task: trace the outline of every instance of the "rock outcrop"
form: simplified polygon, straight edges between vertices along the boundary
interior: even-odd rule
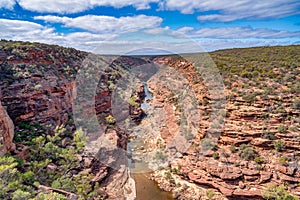
[[[12,121],[7,113],[5,109],[0,102],[0,139],[1,141],[0,156],[2,156],[6,153],[11,152],[15,150],[15,144],[13,143],[14,131],[14,125]]]

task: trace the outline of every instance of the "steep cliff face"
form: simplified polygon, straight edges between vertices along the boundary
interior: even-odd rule
[[[14,150],[14,146],[13,141],[17,144],[17,149],[16,153],[24,160],[24,152],[26,149],[28,155],[28,146],[33,138],[40,135],[53,134],[53,130],[58,126],[65,126],[70,134],[75,128],[73,117],[72,105],[75,101],[77,89],[76,86],[76,76],[88,54],[74,49],[36,43],[16,42],[0,41],[0,90],[2,106],[0,104],[0,122],[4,147],[3,153],[9,152]],[[116,124],[107,122],[106,117],[112,115],[111,102],[112,91],[116,82],[121,76],[121,70],[129,70],[131,66],[143,64],[146,62],[141,59],[135,59],[124,57],[118,57],[116,58],[104,57],[109,66],[107,69],[103,70],[99,78],[94,97],[95,105],[90,105],[84,113],[95,112],[98,118],[98,122],[101,126],[105,134],[108,138],[112,137],[116,140],[114,148],[126,149],[127,145],[127,136],[125,132],[119,128]],[[95,177],[90,181],[100,183],[107,188],[106,192],[112,196],[122,197],[122,187],[125,183],[127,178],[126,168],[121,172],[106,165],[104,158],[95,156],[101,145],[97,143],[94,149],[90,151],[87,149],[80,158],[84,166],[82,170],[91,170]],[[118,159],[118,155],[113,154],[108,158],[111,160]],[[96,142],[98,138],[90,138],[90,140]],[[62,139],[65,142],[70,139],[67,137]],[[117,179],[122,181],[118,183]],[[112,177],[119,177],[115,179]]]
[[[2,41],[0,45],[0,71],[1,77],[0,81],[2,98],[1,99],[3,105],[7,107],[7,111],[13,121],[16,125],[23,123],[38,123],[42,125],[49,126],[52,130],[57,126],[66,124],[70,120],[71,108],[73,100],[72,91],[74,87],[74,81],[76,73],[80,66],[86,54],[82,52],[71,49],[65,49],[57,46],[53,46],[38,44],[22,43],[4,42]]]

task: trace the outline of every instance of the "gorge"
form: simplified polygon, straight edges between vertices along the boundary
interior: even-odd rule
[[[16,165],[15,170],[23,177],[15,188],[7,183],[1,183],[3,187],[8,188],[7,194],[0,193],[0,199],[11,199],[16,191],[31,192],[30,198],[34,198],[41,194],[62,195],[61,199],[124,199],[124,189],[128,179],[128,149],[135,149],[129,155],[135,160],[136,167],[146,159],[153,169],[142,173],[136,173],[131,168],[131,176],[137,184],[137,199],[146,199],[146,196],[159,194],[166,199],[268,199],[277,190],[296,199],[300,196],[300,173],[299,169],[300,135],[300,46],[261,47],[257,48],[223,50],[209,53],[222,79],[226,99],[224,111],[218,113],[218,123],[211,121],[213,106],[218,101],[212,95],[205,79],[197,72],[193,63],[184,58],[188,57],[199,58],[200,54],[152,56],[107,56],[99,57],[75,49],[37,43],[0,41],[0,108],[1,154],[6,154]],[[99,76],[93,96],[93,104],[81,104],[77,108],[83,110],[82,116],[74,111],[74,105],[84,96],[78,84],[89,86],[77,75],[84,69],[94,69],[86,61],[89,56],[101,63],[106,63],[108,67],[96,72],[92,70],[87,75],[95,73]],[[199,113],[197,121],[189,126],[197,127],[196,133],[189,135],[186,131],[184,136],[189,143],[186,149],[181,151],[178,142],[173,144],[175,138],[183,132],[182,126],[191,113],[195,107]],[[190,95],[196,104],[190,100],[186,102],[174,91],[178,88],[188,88],[186,96]],[[220,136],[215,144],[209,136],[212,130],[220,130]],[[43,163],[38,156],[37,149],[43,149],[48,162]],[[65,165],[62,160],[68,160],[70,156],[64,154],[64,148],[76,159]],[[162,83],[170,80],[180,83],[180,87],[175,85],[167,87]],[[122,102],[115,96],[116,87],[128,93],[119,93]],[[109,143],[109,147],[103,147],[101,137],[105,138]],[[9,166],[10,160],[1,160],[0,166]],[[130,82],[132,74],[138,76],[138,81]],[[72,182],[64,185],[59,176]],[[41,136],[48,141],[44,143],[36,139]],[[48,152],[48,148],[59,153],[54,155]],[[82,141],[85,141],[85,148],[80,149]],[[35,164],[40,164],[40,170],[36,170]],[[78,125],[83,125],[80,135]],[[143,185],[149,185],[149,189],[144,190]],[[188,104],[195,106],[186,110]],[[134,132],[146,135],[133,135]],[[42,179],[44,174],[49,180]],[[7,177],[1,172],[1,178]],[[138,197],[145,194],[145,198]],[[94,116],[97,124],[93,122]],[[86,142],[83,136],[87,136]]]

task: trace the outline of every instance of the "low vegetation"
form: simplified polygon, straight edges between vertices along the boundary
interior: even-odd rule
[[[246,160],[253,160],[258,153],[257,152],[252,146],[245,144],[243,144],[239,146],[239,150],[238,155],[242,158]]]
[[[268,185],[264,192],[263,193],[263,198],[267,200],[299,200],[299,198],[292,195],[288,192],[286,187],[283,185],[275,186],[277,185]]]
[[[30,153],[27,156],[26,160],[21,160],[16,156],[8,154],[3,157],[0,157],[0,199],[7,200],[11,199],[16,200],[32,199],[33,200],[60,199],[67,199],[70,193],[79,198],[77,199],[88,199],[99,195],[96,190],[99,188],[98,183],[91,182],[93,175],[89,173],[80,173],[80,160],[77,158],[85,145],[86,140],[81,129],[77,130],[74,134],[74,136],[67,148],[62,146],[62,138],[61,136],[65,134],[66,129],[62,127],[58,127],[55,131],[54,135],[40,136],[31,139]],[[43,191],[38,188],[51,188],[47,191]],[[66,192],[56,192],[60,190]]]

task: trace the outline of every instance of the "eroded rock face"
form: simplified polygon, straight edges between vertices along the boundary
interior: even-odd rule
[[[14,125],[12,121],[8,115],[5,109],[0,102],[0,126],[1,144],[4,146],[0,148],[0,156],[4,155],[5,153],[10,152],[15,150],[15,144],[13,143],[14,131]]]
[[[146,95],[145,96],[144,86],[140,86],[133,94],[131,98],[133,102],[132,101],[130,105],[129,103],[129,113],[132,120],[137,123],[141,122],[146,115],[146,114],[141,108],[141,104],[143,101]]]
[[[198,99],[199,109],[201,113],[199,132],[194,139],[195,146],[191,146],[190,150],[180,159],[176,161],[171,161],[171,168],[176,169],[181,166],[180,174],[181,179],[191,182],[203,188],[208,188],[219,191],[225,198],[232,199],[263,199],[262,195],[267,185],[272,184],[279,185],[284,183],[287,187],[289,192],[296,196],[300,195],[300,190],[296,183],[299,182],[300,175],[299,168],[299,150],[300,144],[299,135],[299,111],[292,107],[293,99],[299,98],[299,93],[290,94],[287,89],[283,84],[278,83],[278,80],[267,79],[268,87],[273,87],[275,95],[266,94],[262,85],[266,79],[259,83],[254,81],[255,85],[247,85],[250,80],[236,75],[232,78],[225,76],[224,78],[226,94],[226,113],[224,113],[225,123],[220,137],[214,149],[204,152],[201,149],[201,141],[206,136],[209,131],[209,122],[211,107],[213,101],[204,82],[195,70],[192,64],[182,59],[172,59],[168,57],[155,58],[156,63],[168,65],[170,67],[174,68],[184,76],[188,80]],[[163,91],[156,85],[152,84],[151,90],[160,92],[153,92],[154,100],[152,106],[160,106],[167,111],[167,105],[161,105],[165,102],[171,102],[169,97],[167,91]],[[257,151],[256,155],[248,160],[240,156],[240,145],[247,144]],[[284,150],[278,151],[274,150],[275,141],[282,141],[285,145]],[[157,175],[154,179],[162,186],[167,182],[163,175]],[[162,134],[164,140],[172,139],[171,134]],[[294,78],[299,81],[299,76],[293,74]],[[256,94],[250,99],[249,97],[252,93]],[[219,61],[218,55],[216,61]],[[180,195],[184,196],[185,192]]]
[[[72,93],[74,86],[74,81],[69,81],[65,79],[61,79],[55,76],[46,76],[44,77],[39,77],[38,84],[40,84],[40,88],[36,90],[32,90],[28,89],[28,83],[24,82],[19,84],[14,84],[6,88],[2,89],[3,96],[2,100],[7,108],[9,114],[15,124],[26,123],[38,123],[42,125],[48,125],[53,130],[56,126],[65,125],[70,119],[70,115],[72,107],[73,99]]]
[[[1,41],[0,46],[1,57],[0,58],[0,88],[2,96],[1,99],[3,106],[5,106],[9,115],[16,126],[20,124],[32,124],[37,123],[44,126],[49,126],[49,133],[57,126],[66,124],[70,119],[73,97],[72,93],[75,83],[75,77],[78,70],[87,53],[81,52],[74,49],[66,49],[61,47],[41,44],[33,44],[19,42],[17,46],[12,42]]]
[[[77,93],[76,82],[76,77],[77,73],[88,54],[74,49],[69,49],[57,46],[38,44],[25,43],[21,42],[17,45],[12,42],[0,41],[0,89],[2,106],[0,103],[0,127],[4,145],[3,153],[14,150],[13,138],[14,134],[14,128],[16,133],[24,131],[24,127],[29,126],[33,129],[33,133],[37,131],[33,125],[37,124],[46,129],[37,134],[52,134],[54,129],[58,126],[66,126],[68,132],[73,132],[75,128],[72,110],[72,105],[76,98]],[[96,89],[95,100],[95,104],[85,110],[85,114],[96,113],[99,123],[107,137],[112,137],[114,140],[114,148],[126,150],[127,144],[127,134],[116,125],[111,130],[104,118],[112,114],[111,97],[114,83],[120,78],[120,70],[127,70],[131,67],[147,63],[141,59],[133,59],[126,57],[119,57],[115,60],[108,58],[105,59],[111,65],[101,73],[99,77],[99,84]],[[81,155],[83,170],[91,171],[96,177],[91,182],[97,182],[103,184],[103,188],[107,188],[106,193],[112,194],[117,193],[122,197],[122,187],[127,179],[127,173],[126,169],[113,169],[105,165],[103,158],[99,157],[93,152],[85,152]],[[17,154],[20,158],[26,160],[29,152],[29,148],[21,144],[24,138],[17,138]],[[118,162],[118,152],[110,152],[112,162]],[[62,138],[62,145],[66,146],[68,138]],[[95,147],[97,152],[101,146],[99,142]],[[55,166],[49,165],[48,169],[55,170]],[[119,182],[112,177],[117,177],[123,181]],[[90,140],[97,140],[97,136],[94,137]]]

